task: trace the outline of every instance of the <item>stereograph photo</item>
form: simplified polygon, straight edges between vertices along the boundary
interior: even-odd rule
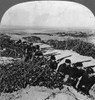
[[[45,0],[41,1],[41,0],[36,1],[28,0],[0,0],[0,100],[95,100],[95,0],[63,0],[59,1],[55,0]]]

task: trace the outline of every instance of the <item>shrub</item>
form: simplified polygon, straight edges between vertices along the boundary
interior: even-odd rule
[[[23,39],[27,40],[29,42],[34,42],[32,43],[37,42],[41,42],[41,38],[36,36],[29,36],[27,37],[23,37]]]
[[[91,43],[86,42],[79,39],[69,39],[61,41],[55,40],[48,40],[47,43],[48,44],[52,46],[56,49],[67,50],[72,50],[80,54],[81,55],[87,56],[91,56],[91,57],[95,58],[95,45]]]

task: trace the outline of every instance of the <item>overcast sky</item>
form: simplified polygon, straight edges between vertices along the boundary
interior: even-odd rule
[[[77,3],[64,1],[34,1],[36,2],[31,2],[23,3],[19,5],[17,5],[13,7],[9,10],[4,15],[2,19],[1,24],[2,28],[4,26],[10,27],[11,25],[12,27],[15,26],[15,27],[19,26],[23,27],[27,26],[31,27],[50,28],[58,28],[63,29],[63,27],[68,28],[89,28],[95,28],[95,17],[91,12],[91,11],[87,9],[88,8]]]
[[[10,8],[12,6],[19,3],[27,1],[33,1],[31,0],[0,0],[0,21],[2,17],[6,10]],[[65,1],[73,1],[78,2],[88,7],[94,14],[95,16],[95,0],[62,0]]]

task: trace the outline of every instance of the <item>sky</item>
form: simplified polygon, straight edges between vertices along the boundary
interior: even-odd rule
[[[7,11],[4,15],[1,21],[1,27],[6,26],[8,28],[19,27],[30,27],[34,28],[34,27],[38,29],[38,28],[42,28],[44,29],[48,28],[55,29],[60,29],[60,30],[64,28],[84,28],[89,29],[87,28],[95,29],[95,17],[91,11],[86,7],[81,4],[73,2],[65,1],[52,1],[48,0],[50,1],[40,1],[21,3],[18,5],[13,6],[13,7],[8,10]]]
[[[31,0],[0,0],[0,21],[3,15],[6,11],[7,10],[12,6],[19,3],[29,1],[33,1]],[[62,0],[65,1],[73,1],[78,2],[88,7],[94,14],[95,16],[95,0]]]

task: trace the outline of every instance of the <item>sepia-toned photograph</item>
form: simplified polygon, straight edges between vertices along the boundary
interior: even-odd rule
[[[40,0],[36,1],[30,0],[0,0],[0,100],[95,100],[95,0]]]

